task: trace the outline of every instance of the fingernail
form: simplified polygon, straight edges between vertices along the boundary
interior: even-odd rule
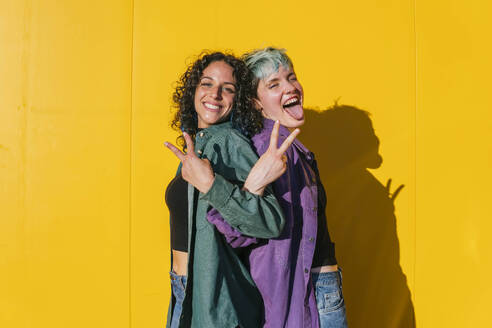
[[[164,142],[164,145],[167,147],[168,146],[168,142]]]
[[[189,135],[187,133],[183,131],[183,135]]]

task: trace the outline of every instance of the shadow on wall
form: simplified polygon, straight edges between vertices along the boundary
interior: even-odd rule
[[[394,202],[403,185],[390,192],[391,180],[384,187],[367,169],[376,169],[382,164],[382,158],[379,154],[379,140],[375,134],[368,112],[351,106],[336,105],[322,112],[305,109],[306,122],[299,137],[316,156],[321,176],[327,195],[327,215],[330,234],[336,245],[336,254],[338,262],[343,271],[343,289],[346,303],[349,328],[382,328],[415,327],[414,309],[405,275],[402,271],[399,262],[399,243],[397,234]]]

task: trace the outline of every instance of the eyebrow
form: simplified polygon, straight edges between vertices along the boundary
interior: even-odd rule
[[[270,84],[270,83],[279,81],[281,79],[277,78],[273,78],[273,79],[268,80],[267,79],[266,84]]]
[[[204,79],[208,79],[214,81],[214,79],[210,77],[206,76],[202,76],[200,79],[200,80]],[[233,86],[237,89],[237,87],[235,83],[231,82],[224,82],[224,84],[229,84]]]

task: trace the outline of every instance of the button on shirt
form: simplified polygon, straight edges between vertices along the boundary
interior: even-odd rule
[[[312,153],[301,143],[296,139],[286,152],[287,158],[287,170],[278,180],[273,183],[274,192],[284,212],[286,222],[284,229],[280,237],[261,241],[241,234],[229,226],[214,209],[210,211],[207,218],[221,232],[225,235],[227,241],[234,247],[239,247],[258,243],[251,251],[249,257],[251,275],[261,293],[265,307],[265,322],[264,327],[275,328],[279,327],[296,328],[319,328],[319,322],[315,296],[310,275],[316,243],[318,224],[318,184]],[[274,121],[264,119],[264,130],[252,138],[257,153],[261,156],[268,148]],[[285,127],[281,126],[279,132],[279,146],[290,133]],[[320,204],[320,208],[324,208],[324,204]]]

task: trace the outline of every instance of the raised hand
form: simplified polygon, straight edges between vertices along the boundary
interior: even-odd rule
[[[212,185],[214,180],[214,174],[210,162],[206,159],[201,159],[195,154],[193,141],[185,131],[183,134],[187,147],[187,154],[184,153],[172,144],[168,142],[164,143],[166,147],[170,149],[182,163],[182,167],[181,172],[183,179],[192,185],[201,192],[204,193],[208,192]]]
[[[405,185],[401,185],[393,192],[391,192],[391,189],[392,179],[388,179],[385,189],[386,189],[389,197],[392,202],[394,202],[396,198]]]
[[[280,177],[285,171],[287,167],[287,158],[285,152],[293,142],[300,132],[300,129],[295,129],[284,141],[278,149],[277,147],[280,122],[276,120],[271,135],[269,147],[265,153],[261,156],[250,172],[244,186],[245,189],[255,194],[262,195],[266,186]]]

